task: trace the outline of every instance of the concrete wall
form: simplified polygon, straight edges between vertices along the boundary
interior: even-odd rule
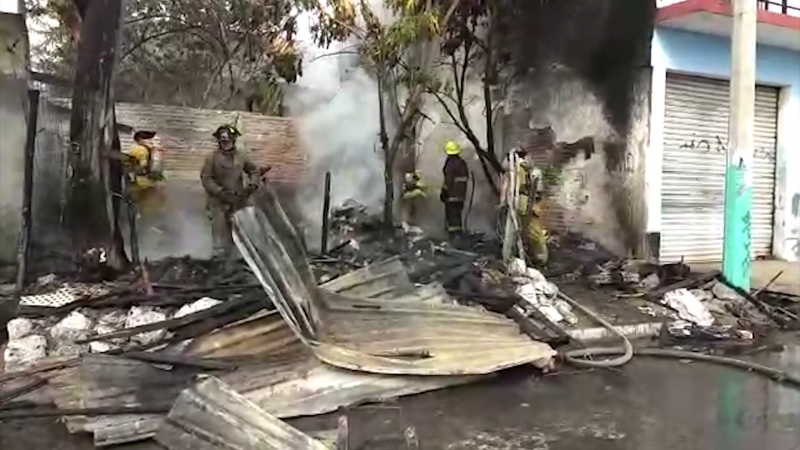
[[[648,66],[655,10],[655,1],[627,0],[567,0],[555,2],[534,2],[518,0],[503,19],[508,35],[501,44],[507,53],[514,76],[507,100],[503,141],[507,149],[518,145],[536,147],[536,129],[551,128],[556,142],[569,143],[582,139],[594,142],[594,151],[588,152],[556,146],[537,152],[543,162],[561,170],[561,182],[553,188],[547,215],[551,226],[585,235],[620,255],[645,254],[644,156],[648,140],[650,72]]]
[[[800,52],[766,46],[757,46],[757,83],[780,87],[776,160],[776,181],[773,253],[778,258],[794,261],[800,259]],[[728,79],[730,75],[730,39],[666,28],[657,28],[653,38],[651,62],[653,69],[652,78],[650,143],[646,169],[648,209],[647,220],[647,232],[653,234],[661,231],[661,173],[662,165],[666,75],[670,71]]]
[[[438,196],[443,180],[442,170],[446,157],[443,146],[450,140],[457,142],[462,148],[462,157],[466,160],[471,172],[475,188],[472,203],[466,225],[470,232],[495,233],[494,219],[496,199],[493,195],[482,171],[478,157],[474,149],[462,132],[455,126],[440,104],[433,97],[427,97],[424,109],[425,114],[430,120],[423,121],[418,138],[419,145],[417,167],[423,174],[424,179],[430,189],[430,196],[419,215],[422,220],[418,225],[424,228],[426,232],[434,234],[439,233],[444,234],[444,211]],[[483,105],[482,83],[471,74],[465,85],[465,110],[471,127],[485,148],[486,144],[486,122]],[[495,129],[500,129],[500,123],[496,123]],[[450,76],[443,72],[442,77]]]
[[[586,138],[595,143],[594,153],[566,152],[561,149],[544,148],[539,161],[559,166],[562,172],[561,183],[552,189],[548,219],[551,228],[583,234],[621,255],[644,252],[645,205],[644,190],[644,153],[648,143],[650,71],[647,67],[655,3],[637,0],[565,0],[557,2],[512,1],[506,3],[498,18],[504,31],[498,43],[499,54],[510,75],[503,106],[495,123],[496,144],[503,154],[515,146],[535,147],[536,129],[551,127],[558,142],[572,142]],[[444,158],[443,144],[450,139],[458,142],[477,182],[469,228],[473,231],[493,231],[496,200],[487,187],[475,152],[435,101],[429,101],[424,113],[431,120],[424,123],[419,137],[420,147],[418,166],[426,176],[433,196],[423,214],[427,231],[441,229],[443,221],[441,206],[437,198]],[[485,140],[486,128],[480,79],[476,76],[466,82],[467,113],[476,135]]]
[[[2,137],[0,141],[0,263],[9,263],[15,261],[20,222],[20,211],[22,200],[22,187],[24,176],[24,152],[26,129],[28,54],[28,43],[24,17],[18,14],[0,13],[0,128]]]

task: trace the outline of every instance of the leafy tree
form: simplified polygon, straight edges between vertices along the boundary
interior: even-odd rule
[[[494,132],[494,121],[499,101],[493,99],[493,87],[503,84],[495,40],[498,30],[498,26],[494,17],[494,10],[500,6],[498,0],[462,0],[444,29],[441,48],[442,54],[438,69],[445,74],[438,76],[431,76],[428,80],[427,91],[434,96],[449,118],[473,146],[479,158],[484,173],[494,193],[499,196],[499,190],[495,182],[496,175],[502,172],[502,168],[495,145]],[[468,106],[478,98],[467,93],[467,85],[471,77],[480,77],[482,88],[482,99],[485,124],[485,136],[479,136],[467,113]]]
[[[436,52],[441,23],[446,23],[454,13],[458,0],[454,1],[447,9],[432,0],[385,0],[383,4],[392,15],[390,20],[381,21],[373,8],[364,0],[355,3],[349,0],[329,0],[326,6],[316,0],[304,0],[305,7],[315,13],[316,22],[311,28],[318,43],[324,46],[334,41],[357,39],[360,45],[359,49],[363,65],[368,68],[377,81],[379,104],[379,139],[384,161],[385,193],[383,211],[384,222],[387,226],[393,224],[394,182],[395,162],[405,147],[413,144],[416,125],[421,116],[421,105],[426,88],[428,73]]]
[[[297,9],[295,0],[234,0],[223,2],[215,0],[128,0],[126,4],[121,50],[115,85],[118,100],[157,103],[177,104],[198,107],[247,107],[270,114],[280,111],[280,85],[284,82],[294,82],[300,74],[300,55],[295,49],[294,38]],[[69,77],[74,63],[74,48],[79,39],[76,2],[68,0],[29,0],[32,20],[41,23],[56,23],[41,31],[54,33],[53,37],[35,49],[40,56],[35,62],[42,69]]]

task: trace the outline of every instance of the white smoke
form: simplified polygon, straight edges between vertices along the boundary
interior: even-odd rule
[[[334,206],[351,199],[376,210],[380,208],[384,192],[382,155],[378,144],[379,118],[378,90],[376,81],[360,66],[356,46],[348,43],[334,43],[328,48],[321,48],[315,45],[306,25],[301,19],[298,39],[304,50],[303,74],[295,84],[286,87],[285,105],[292,116],[297,118],[302,144],[308,156],[308,167],[303,188],[298,196],[297,203],[303,215],[310,246],[316,248],[321,224],[325,173],[330,171],[332,180],[331,199]]]

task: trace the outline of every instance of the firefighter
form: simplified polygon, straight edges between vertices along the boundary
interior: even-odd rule
[[[463,221],[462,214],[467,192],[467,186],[469,178],[469,171],[466,162],[460,157],[461,149],[459,145],[452,141],[448,141],[445,146],[445,152],[447,156],[443,169],[443,174],[444,182],[440,194],[440,200],[444,203],[446,227],[448,234],[452,237],[459,237],[463,232]]]
[[[401,211],[402,221],[404,229],[407,229],[410,224],[416,223],[417,216],[420,204],[427,196],[427,191],[419,171],[405,173],[404,178]]]
[[[237,138],[242,135],[233,125],[221,125],[213,135],[217,141],[217,149],[207,157],[202,168],[200,178],[207,195],[207,208],[212,228],[213,256],[224,259],[229,257],[233,246],[231,221],[233,213],[245,206],[248,199],[258,186],[258,178],[267,171],[260,169],[252,162],[247,154],[237,149],[236,144]]]
[[[532,158],[527,151],[518,147],[515,151],[515,167],[507,168],[515,170],[516,186],[518,197],[516,208],[522,235],[522,241],[525,248],[525,252],[529,260],[536,265],[546,265],[549,255],[547,244],[547,234],[543,223],[541,185],[542,175],[540,170],[536,168]],[[504,184],[505,190],[510,188],[508,178]],[[507,166],[511,165],[509,160]]]
[[[134,143],[125,153],[126,157],[123,166],[128,177],[129,191],[131,199],[136,205],[141,214],[146,214],[155,210],[162,201],[163,191],[162,187],[164,179],[163,170],[163,150],[157,138],[156,132],[150,131],[137,131],[134,135]]]

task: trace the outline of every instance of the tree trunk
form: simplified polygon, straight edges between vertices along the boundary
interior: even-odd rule
[[[384,181],[385,193],[383,209],[383,218],[384,224],[388,229],[394,227],[394,217],[393,213],[394,201],[394,177],[393,164],[394,158],[392,146],[390,146],[386,123],[385,98],[384,100],[385,71],[381,68],[378,72],[377,80],[378,88],[379,112],[379,138],[384,158]]]
[[[109,266],[119,270],[124,269],[127,263],[124,248],[114,237],[118,235],[111,193],[112,175],[108,155],[112,149],[115,131],[113,107],[112,81],[119,42],[122,0],[92,0],[83,15],[74,86],[70,127],[70,148],[69,161],[71,172],[68,201],[67,220],[77,255],[84,255],[87,250],[94,249],[104,252]]]

